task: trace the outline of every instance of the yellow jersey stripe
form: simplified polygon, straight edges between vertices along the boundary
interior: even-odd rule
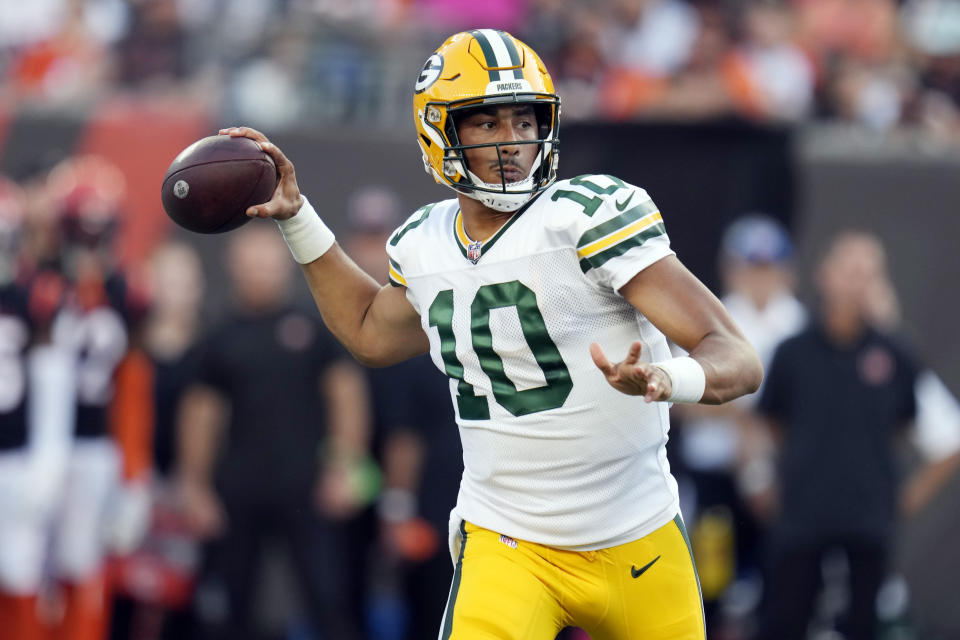
[[[458,239],[463,247],[467,248],[472,242],[466,233],[463,224],[462,214],[458,211],[456,218],[456,232]]]
[[[616,232],[606,237],[589,244],[579,249],[577,253],[579,258],[587,258],[613,245],[662,221],[662,217],[659,211],[648,215],[630,224]]]
[[[407,283],[404,277],[391,265],[390,265],[388,270],[388,274],[391,280],[400,284],[407,287]]]

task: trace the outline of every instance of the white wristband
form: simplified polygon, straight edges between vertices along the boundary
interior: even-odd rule
[[[291,252],[298,263],[307,264],[319,258],[331,248],[335,241],[335,237],[333,233],[320,218],[305,196],[302,196],[303,203],[297,214],[287,220],[277,220],[278,225]]]
[[[672,383],[672,392],[666,401],[680,403],[695,403],[700,401],[705,390],[705,373],[701,365],[693,358],[686,356],[659,362],[651,363],[666,372]]]

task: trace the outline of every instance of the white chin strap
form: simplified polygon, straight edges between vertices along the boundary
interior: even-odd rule
[[[466,195],[479,201],[486,206],[494,210],[504,212],[515,211],[531,199],[535,193],[533,192],[534,184],[533,176],[540,166],[541,156],[539,152],[526,178],[520,181],[506,184],[506,192],[501,191],[505,186],[501,183],[488,183],[481,180],[478,176],[468,169],[466,171],[467,175],[475,185],[488,189],[497,191],[464,190]]]

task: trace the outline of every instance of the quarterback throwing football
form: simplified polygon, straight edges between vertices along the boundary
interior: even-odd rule
[[[481,29],[453,35],[428,58],[415,83],[414,119],[426,167],[437,181],[455,190],[457,198],[425,206],[413,214],[388,240],[390,286],[381,287],[347,257],[298,187],[292,163],[259,132],[243,127],[221,130],[221,134],[252,137],[275,159],[281,178],[272,200],[247,210],[250,216],[275,218],[303,271],[326,324],[360,362],[382,367],[428,351],[447,376],[462,440],[465,469],[451,521],[450,545],[455,570],[444,620],[438,622],[440,639],[552,640],[564,626],[581,626],[596,640],[704,638],[703,617],[697,577],[678,506],[677,485],[669,471],[665,451],[671,402],[720,403],[757,389],[763,373],[758,358],[717,299],[673,255],[660,212],[646,192],[613,176],[588,175],[557,182],[559,100],[547,71],[535,51],[503,31]],[[690,352],[687,357],[671,358],[667,338]],[[624,355],[612,364],[605,353]]]

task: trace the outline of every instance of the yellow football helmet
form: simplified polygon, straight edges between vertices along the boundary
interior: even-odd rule
[[[425,169],[438,182],[476,199],[497,211],[513,211],[555,181],[558,161],[558,134],[560,103],[551,78],[541,60],[531,48],[504,31],[489,29],[478,29],[456,34],[447,39],[426,61],[415,83],[413,105],[418,141],[422,151]],[[514,142],[509,144],[537,144],[539,152],[528,176],[519,182],[486,183],[481,180],[468,168],[457,133],[456,121],[465,111],[478,106],[512,103],[533,105],[539,130],[537,140]],[[477,146],[499,146],[504,143],[491,143]]]

